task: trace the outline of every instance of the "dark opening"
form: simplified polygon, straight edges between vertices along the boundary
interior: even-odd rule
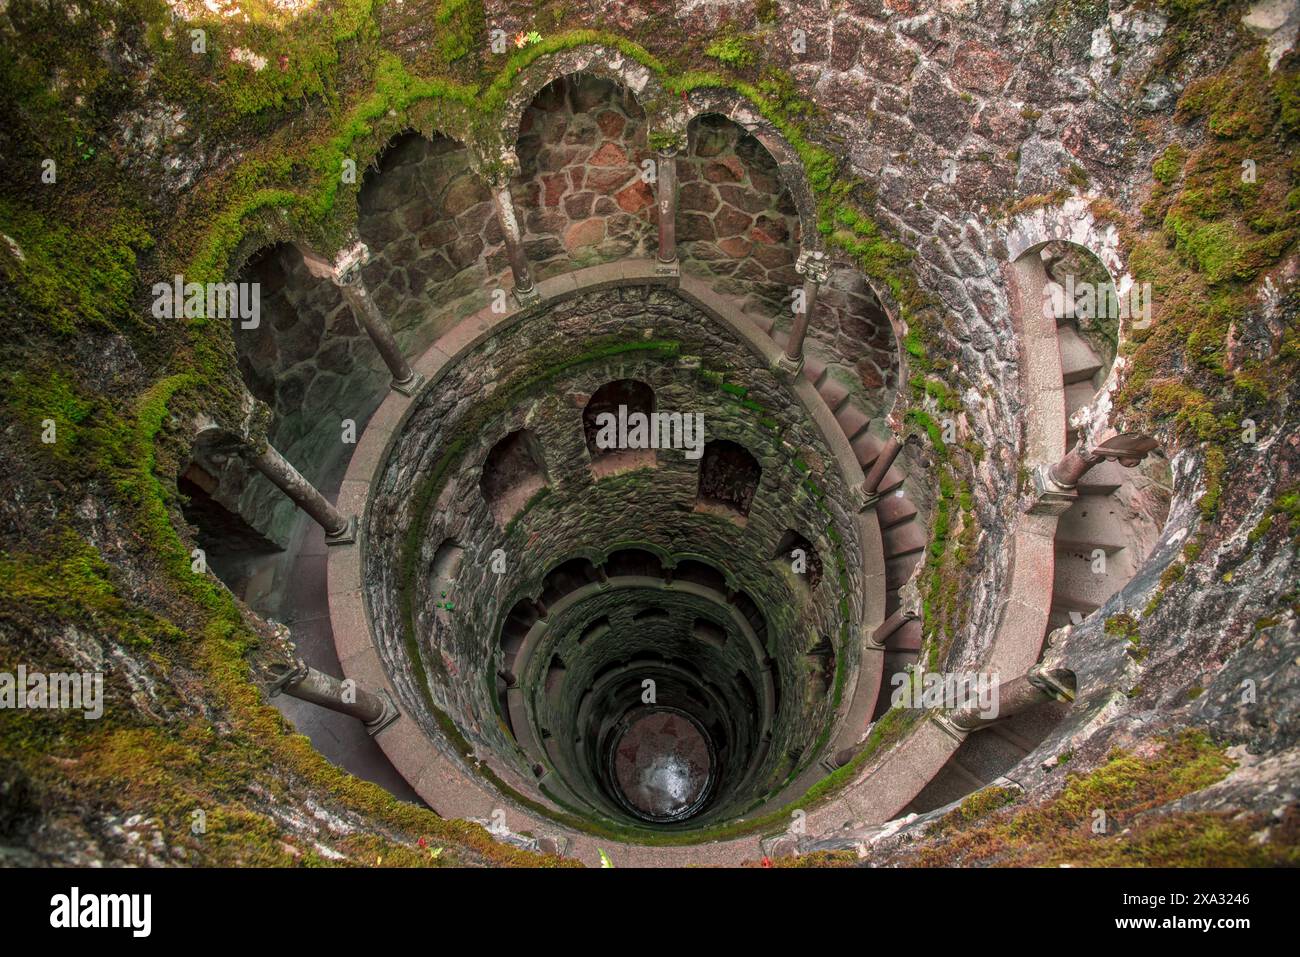
[[[626,416],[638,412],[648,416],[655,411],[655,392],[650,386],[637,380],[623,379],[605,384],[594,392],[583,411],[583,428],[588,451],[593,458],[619,451],[615,449],[598,447],[597,439],[600,428],[598,417],[605,413],[611,414],[618,421],[620,407],[626,407]]]
[[[775,559],[785,564],[810,590],[816,588],[822,579],[823,569],[822,562],[818,553],[808,539],[796,531],[788,530],[783,536],[776,552]]]
[[[757,461],[742,445],[726,440],[713,440],[705,444],[700,470],[698,498],[702,504],[726,509],[747,517],[761,474],[761,469]]]
[[[540,444],[533,433],[524,428],[511,433],[499,441],[492,449],[485,460],[480,481],[480,489],[487,503],[499,522],[507,522],[521,511],[534,494],[547,484],[543,457]]]

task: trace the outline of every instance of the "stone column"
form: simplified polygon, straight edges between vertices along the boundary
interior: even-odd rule
[[[527,306],[540,300],[540,294],[534,284],[522,244],[522,234],[509,186],[511,177],[518,168],[518,158],[511,152],[503,155],[496,164],[487,171],[487,177],[513,278],[514,284],[513,294],[520,306]]]
[[[246,449],[246,456],[250,463],[323,528],[326,534],[326,543],[332,545],[352,543],[356,537],[356,519],[342,514],[268,442],[262,439],[259,449],[256,445]]]
[[[599,585],[603,589],[608,588],[610,584],[607,571],[603,563],[595,563],[594,566]]]
[[[1075,673],[1063,668],[1045,669],[1040,665],[1034,665],[1026,674],[998,684],[992,699],[994,714],[988,714],[976,704],[952,711],[942,716],[949,729],[964,734],[987,727],[998,721],[1015,716],[1035,706],[1052,700],[1063,701],[1073,700],[1075,685]]]
[[[377,694],[355,687],[355,682],[344,682],[307,665],[302,659],[297,659],[293,667],[284,669],[271,688],[269,696],[274,697],[282,693],[361,720],[372,736],[396,720],[401,715],[386,690]]]
[[[410,367],[388,325],[384,320],[368,291],[361,276],[361,268],[370,260],[370,252],[366,244],[358,240],[340,253],[332,264],[311,250],[302,250],[304,263],[312,274],[319,278],[328,278],[338,287],[356,319],[368,335],[392,375],[391,388],[403,394],[412,396],[424,379]]]
[[[803,250],[795,263],[796,272],[804,276],[802,308],[795,313],[794,321],[784,354],[778,361],[778,366],[793,375],[798,373],[804,362],[803,347],[809,325],[812,320],[820,286],[829,278],[829,264],[822,250]]]
[[[905,443],[892,433],[882,446],[876,458],[867,472],[862,483],[856,487],[856,495],[860,512],[873,509],[879,500],[879,487],[889,469],[900,453]]]
[[[898,609],[878,627],[869,640],[868,646],[877,649],[883,649],[887,644],[888,640],[905,624],[920,617],[914,609],[905,606]]]
[[[1039,465],[1032,471],[1035,499],[1028,510],[1037,514],[1060,514],[1069,509],[1077,497],[1077,484],[1091,468],[1107,460],[1118,461],[1120,465],[1131,468],[1139,464],[1158,444],[1152,437],[1139,433],[1112,433],[1103,441],[1091,444],[1081,429],[1081,437],[1072,449],[1059,461],[1050,465]]]
[[[678,148],[672,146],[657,150],[656,194],[658,221],[658,250],[656,256],[656,273],[660,275],[680,275],[680,268],[676,248],[677,178],[675,164]]]

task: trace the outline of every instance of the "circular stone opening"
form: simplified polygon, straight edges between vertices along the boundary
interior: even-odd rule
[[[634,815],[646,821],[661,823],[685,820],[700,811],[708,801],[713,786],[714,748],[708,733],[690,716],[679,710],[659,707],[631,713],[624,717],[610,753],[611,777],[617,799]]]

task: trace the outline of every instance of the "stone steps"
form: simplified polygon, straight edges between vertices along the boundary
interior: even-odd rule
[[[1131,578],[1133,570],[1124,549],[1106,553],[1105,574],[1098,574],[1093,569],[1092,549],[1084,550],[1057,546],[1056,552],[1053,603],[1070,608],[1091,610],[1100,607]]]
[[[1110,495],[1084,494],[1065,512],[1058,519],[1055,541],[1058,547],[1080,547],[1090,549],[1100,547],[1110,550],[1116,550],[1125,546],[1129,540],[1128,528],[1119,503]]]
[[[917,509],[905,495],[891,494],[882,497],[876,507],[877,514],[881,529],[884,531],[902,523],[911,521],[917,514]]]
[[[1088,344],[1082,339],[1072,326],[1065,325],[1058,327],[1058,341],[1064,385],[1089,381],[1103,368],[1101,360]]]

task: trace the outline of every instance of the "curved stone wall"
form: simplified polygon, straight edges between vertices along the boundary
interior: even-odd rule
[[[761,613],[763,661],[752,661],[750,684],[762,684],[758,672],[769,668],[779,701],[762,765],[752,777],[751,794],[767,795],[816,758],[839,703],[835,693],[814,694],[808,674],[824,663],[810,652],[829,638],[839,670],[834,688],[851,687],[858,660],[855,626],[865,614],[858,531],[848,505],[850,488],[824,438],[761,358],[708,315],[667,288],[635,286],[581,294],[533,309],[476,343],[417,397],[377,477],[366,523],[364,566],[367,602],[378,645],[403,699],[433,739],[445,739],[427,700],[448,715],[471,746],[501,757],[519,782],[529,782],[535,759],[518,750],[495,685],[503,658],[496,640],[500,621],[520,600],[541,597],[546,573],[577,554],[604,559],[623,545],[655,549],[672,564],[703,560],[724,571],[727,585]],[[660,450],[653,466],[606,474],[593,470],[582,427],[582,410],[597,387],[627,377],[654,387],[657,410],[703,413],[707,438],[733,440],[750,451],[763,469],[747,516],[722,514],[698,500],[700,464],[677,450]],[[494,444],[520,429],[528,430],[540,455],[546,483],[508,517],[493,513],[481,492],[482,472]],[[815,589],[799,582],[776,552],[792,529],[811,542],[826,569]],[[452,585],[440,566],[440,549],[449,542],[461,553]],[[547,645],[529,659],[544,668],[553,650]]]

